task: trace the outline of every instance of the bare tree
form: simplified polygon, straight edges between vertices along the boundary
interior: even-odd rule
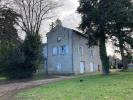
[[[52,13],[51,15],[52,10],[53,10],[58,7],[59,7],[58,3],[51,0],[15,0],[15,4],[17,5],[18,9],[18,10],[20,13],[21,17],[18,25],[20,26],[23,31],[27,34],[39,34],[40,29],[42,21],[47,20],[53,17]]]

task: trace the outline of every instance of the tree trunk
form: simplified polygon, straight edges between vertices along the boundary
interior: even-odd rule
[[[108,75],[109,73],[109,60],[107,56],[106,45],[105,41],[105,37],[104,37],[99,40],[100,56],[102,64],[102,70],[104,75]]]

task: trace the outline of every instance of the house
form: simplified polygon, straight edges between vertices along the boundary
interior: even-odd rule
[[[49,74],[81,74],[98,71],[99,70],[101,70],[101,62],[99,54],[99,47],[97,46],[89,48],[88,49],[87,42],[87,37],[83,34],[79,32],[72,29],[67,28],[62,26],[61,21],[59,20],[57,20],[56,25],[55,27],[51,27],[53,28],[47,34],[47,65],[46,69]]]

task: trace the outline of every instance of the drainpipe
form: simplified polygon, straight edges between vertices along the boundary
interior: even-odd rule
[[[74,75],[74,60],[73,57],[74,59],[73,55],[74,57],[73,52],[73,30],[71,34],[72,36],[72,72]]]
[[[46,63],[46,75],[48,75],[48,41],[47,39],[47,43],[46,47],[47,45],[47,51],[46,49],[47,54]]]

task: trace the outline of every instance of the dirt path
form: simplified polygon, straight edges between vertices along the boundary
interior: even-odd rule
[[[0,84],[0,100],[12,100],[12,97],[18,92],[25,89],[29,89],[37,86],[45,85],[51,83],[57,82],[58,81],[71,79],[80,77],[83,76],[81,77],[86,76],[95,75],[99,73],[88,73],[90,74],[79,75],[75,77],[76,76],[55,76],[51,78],[52,77],[45,78],[47,79],[37,80],[32,81],[34,80],[22,81],[19,82],[19,81],[11,83],[10,82],[6,84]]]
[[[38,86],[43,85],[50,83],[56,82],[62,80],[70,79],[73,77],[60,76],[59,78],[47,79],[41,80],[31,81],[25,82],[21,82],[17,83],[19,82],[13,83],[0,85],[0,100],[11,100],[10,96],[11,98],[11,94],[12,96],[14,92],[15,93],[17,91],[24,89]]]

